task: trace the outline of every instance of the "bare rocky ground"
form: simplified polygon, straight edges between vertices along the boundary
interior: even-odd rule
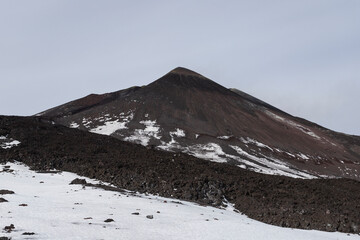
[[[7,149],[0,149],[0,162],[16,160],[23,162],[36,170],[47,171],[55,169],[74,172],[81,175],[112,183],[118,187],[130,190],[158,194],[165,197],[170,197],[197,202],[201,204],[220,206],[226,200],[235,204],[236,209],[254,219],[279,226],[330,231],[360,233],[360,182],[348,179],[321,179],[307,180],[259,174],[226,164],[221,164],[199,159],[184,154],[164,152],[121,141],[111,137],[94,134],[49,123],[38,118],[8,117],[1,116],[0,121],[0,135],[10,137],[21,142],[18,146]]]

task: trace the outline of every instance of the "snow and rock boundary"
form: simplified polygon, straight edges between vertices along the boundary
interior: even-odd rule
[[[196,240],[205,239],[211,240],[220,239],[255,239],[259,240],[268,239],[286,240],[290,239],[297,240],[333,240],[340,239],[349,240],[358,239],[358,235],[350,234],[303,230],[283,228],[266,224],[250,219],[244,215],[234,212],[232,206],[224,209],[203,206],[190,202],[184,201],[147,194],[142,194],[125,191],[116,191],[116,188],[111,188],[106,191],[95,186],[108,186],[108,184],[82,177],[72,173],[55,171],[38,173],[31,170],[26,166],[17,162],[13,163],[8,163],[0,165],[0,189],[10,187],[13,191],[0,191],[0,194],[5,194],[9,201],[4,203],[0,203],[0,239],[101,239],[125,239],[137,240],[155,239],[159,240],[172,239],[192,239]]]
[[[107,182],[124,189],[197,202],[201,204],[219,206],[225,198],[235,205],[235,208],[252,218],[263,222],[281,226],[306,229],[315,229],[328,231],[359,232],[360,220],[359,216],[360,208],[359,182],[345,179],[317,179],[311,180],[295,179],[282,176],[269,176],[248,171],[225,164],[216,163],[203,160],[184,154],[164,152],[121,141],[107,136],[99,135],[42,122],[36,118],[0,117],[0,128],[2,133],[21,142],[18,146],[8,149],[0,149],[0,161],[6,161],[15,159],[24,163],[37,170],[50,170],[54,168],[64,171],[70,171],[85,176]]]

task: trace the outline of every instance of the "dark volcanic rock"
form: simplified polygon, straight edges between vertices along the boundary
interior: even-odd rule
[[[143,87],[135,87],[115,92],[98,95],[93,94],[51,109],[42,113],[42,117],[50,121],[67,126],[76,125],[79,129],[87,131],[103,127],[106,121],[117,121],[126,123],[126,128],[121,128],[110,134],[116,138],[141,143],[143,142],[135,137],[139,130],[145,130],[143,122],[148,120],[155,121],[160,130],[157,137],[149,137],[148,148],[161,147],[175,151],[197,151],[190,148],[211,143],[219,147],[228,157],[223,154],[222,160],[235,165],[244,165],[251,169],[261,170],[265,168],[279,172],[284,171],[288,174],[297,174],[324,175],[334,177],[342,177],[360,180],[360,137],[337,133],[311,122],[290,115],[272,106],[241,91],[228,89],[197,73],[184,68],[176,68],[157,80]],[[264,163],[237,152],[229,146],[235,146],[255,157],[266,159]],[[177,129],[182,129],[186,136],[175,138],[173,132]],[[106,149],[102,147],[94,147],[94,153],[106,153]],[[276,159],[275,167],[279,161],[284,168],[274,167],[272,159]],[[248,164],[244,159],[257,164]],[[173,139],[177,143],[171,146]],[[203,150],[211,153],[211,150]],[[124,120],[125,115],[129,117]]]
[[[83,185],[87,184],[87,183],[85,179],[81,179],[77,178],[73,180],[72,180],[70,184],[78,184]]]
[[[7,202],[9,202],[5,199],[0,197],[0,203]]]
[[[109,223],[110,222],[114,222],[114,220],[112,219],[107,219],[103,222]]]
[[[7,190],[4,189],[0,190],[0,195],[13,194],[14,194],[14,192],[10,190]]]
[[[12,232],[15,228],[14,224],[10,224],[9,226],[5,226],[4,229],[4,231],[8,233]]]
[[[160,151],[121,141],[111,137],[93,134],[45,122],[39,118],[0,117],[0,129],[6,130],[11,137],[22,142],[19,146],[4,150],[0,149],[0,161],[6,162],[14,159],[25,163],[37,170],[54,169],[74,172],[81,175],[111,183],[121,188],[136,191],[157,194],[161,196],[193,201],[203,204],[219,206],[222,200],[227,200],[235,205],[236,209],[254,219],[280,226],[308,229],[316,229],[328,231],[359,232],[360,220],[360,182],[348,179],[321,179],[307,180],[259,174],[226,164],[216,163],[203,160],[181,153],[177,154]],[[95,152],[94,149],[103,149]]]
[[[35,233],[33,232],[26,232],[22,233],[22,235],[35,235]]]

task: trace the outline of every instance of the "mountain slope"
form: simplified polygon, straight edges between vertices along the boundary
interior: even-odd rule
[[[9,163],[5,165],[0,163],[0,189],[11,189],[14,193],[3,196],[9,201],[1,204],[0,213],[0,226],[7,226],[14,225],[13,231],[0,233],[0,237],[5,237],[16,239],[110,239],[135,240],[158,239],[156,240],[181,239],[215,239],[255,239],[259,240],[266,239],[288,240],[290,238],[294,240],[315,240],[358,239],[357,235],[350,235],[343,233],[336,233],[282,228],[252,220],[245,216],[234,212],[230,206],[226,209],[201,206],[194,203],[146,194],[140,194],[124,191],[120,192],[110,191],[83,185],[69,185],[78,175],[67,172],[39,173],[17,163]],[[85,182],[98,184],[99,182],[87,178]],[[27,206],[18,206],[25,203]]]
[[[102,134],[110,135],[116,138],[169,151],[182,152],[213,161],[230,163],[251,170],[263,173],[305,178],[312,178],[321,176],[360,179],[360,138],[334,132],[302,119],[291,116],[245,93],[228,89],[199,74],[185,68],[177,68],[145,87],[136,87],[102,95],[91,95],[54,108],[37,115],[63,125]]]
[[[257,173],[230,165],[200,159],[181,153],[174,153],[150,149],[137,144],[122,141],[111,137],[73,129],[47,122],[40,118],[34,118],[8,117],[0,116],[0,163],[16,160],[26,164],[33,169],[47,172],[54,169],[73,172],[78,174],[110,183],[123,189],[191,201],[206,205],[221,206],[229,202],[233,204],[237,210],[252,218],[263,222],[285,227],[359,233],[360,227],[360,194],[359,190],[360,182],[348,179],[298,179],[281,176],[274,176]]]

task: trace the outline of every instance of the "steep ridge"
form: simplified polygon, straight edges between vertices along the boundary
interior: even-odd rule
[[[263,173],[305,178],[323,177],[342,177],[360,179],[360,138],[334,132],[302,119],[294,117],[272,106],[245,93],[228,89],[197,73],[183,68],[176,68],[164,76],[144,87],[136,87],[102,95],[91,95],[43,112],[37,115],[63,125],[102,134],[110,135],[116,138],[168,151],[182,152],[213,161],[230,163],[245,169]]]

